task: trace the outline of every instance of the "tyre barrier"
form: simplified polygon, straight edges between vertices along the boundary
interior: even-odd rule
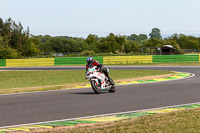
[[[139,56],[108,56],[94,57],[94,60],[98,60],[101,64],[107,65],[126,64],[139,64],[144,63],[148,64],[155,63],[166,63],[185,62],[200,62],[200,56],[198,55],[152,55],[143,55]],[[21,59],[0,59],[0,66],[3,67],[20,67],[33,66],[53,66],[72,65],[86,65],[86,61],[87,57],[60,57],[58,58],[41,58]]]

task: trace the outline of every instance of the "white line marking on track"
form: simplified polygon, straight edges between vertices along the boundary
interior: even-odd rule
[[[16,125],[8,126],[0,127],[0,129],[7,128],[23,126],[37,125],[46,123],[57,122],[65,121],[74,120],[85,119],[99,117],[107,116],[111,116],[121,114],[134,113],[138,112],[142,112],[147,111],[160,109],[169,108],[180,106],[183,106],[195,104],[200,104],[200,102],[195,102],[197,103],[190,103],[184,104],[174,105],[162,107],[148,109],[138,110],[132,111],[120,112],[116,113],[104,114],[99,115],[89,116],[74,118],[64,119],[60,120],[48,121],[42,122],[32,123],[26,124]]]

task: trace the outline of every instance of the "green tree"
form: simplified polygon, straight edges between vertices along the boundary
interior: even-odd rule
[[[148,39],[147,35],[145,34],[139,34],[139,39],[140,41],[144,41]]]
[[[158,39],[149,39],[149,40],[145,42],[144,46],[147,47],[159,47],[163,46],[163,41]]]
[[[23,45],[22,51],[22,55],[30,57],[32,56],[36,56],[40,51],[38,47],[38,43],[37,40],[36,40],[33,38],[29,38],[28,40],[27,38],[25,45]]]
[[[126,41],[124,48],[124,52],[127,53],[131,53],[138,54],[140,52],[140,48],[138,44],[138,42],[136,42],[128,40],[129,41]]]
[[[97,35],[93,35],[92,34],[88,35],[88,36],[85,41],[86,41],[88,45],[88,49],[89,51],[93,51],[98,52],[97,46],[98,36]]]
[[[160,30],[161,29],[156,28],[152,29],[152,31],[149,35],[151,40],[152,39],[157,39],[161,40],[162,38]]]
[[[12,59],[20,57],[19,56],[17,50],[13,49],[6,45],[7,46],[4,46],[0,45],[0,59]]]
[[[116,48],[119,53],[123,52],[124,50],[123,51],[124,47],[124,46],[126,42],[126,38],[123,36],[115,36],[116,44],[117,42],[117,47]]]
[[[108,42],[106,38],[103,37],[99,39],[97,45],[98,43],[97,47],[99,51],[99,53],[110,53],[112,50],[110,43]]]
[[[4,40],[7,40],[5,44],[9,46],[10,48],[15,49],[19,52],[17,53],[24,53],[23,48],[22,50],[23,44],[24,46],[27,41],[26,41],[29,37],[29,28],[26,29],[28,30],[24,30],[22,24],[19,22],[18,24],[10,18],[8,18],[4,23],[2,19],[0,19],[0,35],[3,36]],[[24,56],[26,56],[25,54]]]
[[[188,36],[181,34],[176,38],[176,41],[179,45],[181,48],[182,49],[194,49],[199,50],[200,46],[200,42],[198,38],[192,36]]]
[[[129,40],[140,41],[140,40],[139,36],[135,34],[132,34],[126,38]]]
[[[8,46],[8,42],[7,38],[0,35],[0,46]]]

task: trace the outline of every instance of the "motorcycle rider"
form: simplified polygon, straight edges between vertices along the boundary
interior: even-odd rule
[[[106,68],[96,60],[93,60],[93,57],[88,57],[87,60],[86,71],[87,73],[88,67],[94,66],[98,66],[96,67],[101,69],[98,69],[103,72],[105,74],[109,81],[110,81],[109,73],[108,72],[107,68]]]

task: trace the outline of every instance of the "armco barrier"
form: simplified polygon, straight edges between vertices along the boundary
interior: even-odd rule
[[[36,58],[34,59],[7,59],[6,61],[6,65],[7,67],[11,67],[26,66],[54,66],[54,58]]]
[[[200,55],[198,55],[199,57],[199,63],[200,61]]]
[[[98,60],[101,64],[107,65],[112,64],[129,64],[148,63],[156,63],[175,62],[200,62],[200,56],[198,55],[157,55],[151,56],[152,55],[148,56],[110,56],[98,57],[94,57],[94,60]],[[45,58],[25,59],[0,59],[0,66],[13,67],[33,66],[47,66],[70,65],[86,65],[86,61],[87,57],[62,57],[58,58]]]
[[[0,66],[6,66],[6,59],[0,59]]]
[[[104,64],[126,64],[141,63],[152,63],[152,56],[107,56],[103,57],[103,60]]]
[[[154,56],[153,57],[153,63],[157,63],[172,62],[199,62],[199,55],[156,55]]]
[[[55,65],[86,65],[86,63],[87,57],[65,57],[63,58],[55,58],[54,66]],[[103,57],[94,57],[94,60],[98,60],[102,65],[103,63]]]

